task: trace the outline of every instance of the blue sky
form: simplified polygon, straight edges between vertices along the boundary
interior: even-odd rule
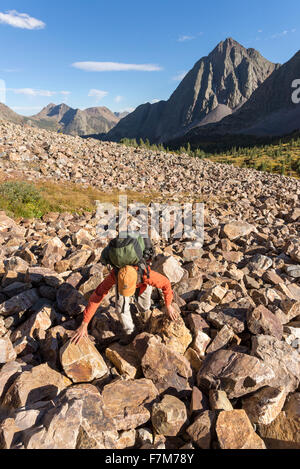
[[[11,1],[1,0],[0,11],[0,79],[6,82],[6,104],[21,114],[28,115],[34,114],[50,102],[58,103],[65,102],[72,107],[85,108],[93,106],[106,106],[114,111],[133,109],[139,104],[168,98],[177,86],[181,77],[202,57],[208,54],[219,42],[227,37],[232,37],[246,47],[255,47],[270,61],[285,63],[299,50],[300,38],[300,0],[287,0],[283,2],[267,0],[221,0],[209,1],[195,0],[156,0],[147,1],[127,0],[85,0],[53,0],[49,2],[33,0]]]

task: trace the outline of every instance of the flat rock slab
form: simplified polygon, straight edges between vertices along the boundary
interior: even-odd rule
[[[207,357],[198,373],[197,378],[198,386],[202,389],[206,390],[213,389],[219,389],[225,391],[230,399],[248,394],[264,386],[269,384],[271,380],[275,377],[273,370],[262,361],[252,356],[228,350],[220,350],[211,354]]]
[[[192,370],[190,364],[187,359],[180,354],[175,352],[163,344],[158,343],[157,340],[150,339],[147,349],[142,359],[142,369],[145,377],[152,380],[159,392],[161,393],[171,388],[176,392],[191,390],[188,379],[192,377]]]
[[[156,399],[158,392],[151,380],[142,378],[137,380],[120,380],[111,383],[105,386],[102,393],[105,414],[114,424],[118,430],[129,430],[137,427],[147,422],[150,418],[150,413],[147,407],[151,407],[152,403]]]
[[[119,436],[113,422],[105,416],[103,409],[103,400],[97,388],[89,384],[79,384],[68,389],[55,401],[55,407],[46,414],[41,422],[39,429],[27,430],[24,442],[26,449],[117,449],[117,442]]]
[[[244,308],[222,308],[222,310],[216,310],[209,312],[207,316],[207,320],[213,324],[213,325],[219,329],[226,325],[231,328],[234,332],[238,334],[244,331],[245,329],[247,314],[248,310]]]
[[[63,279],[54,271],[50,269],[43,267],[29,267],[26,273],[25,280],[26,282],[31,283],[38,285],[43,282],[47,284],[49,286],[57,288],[63,283]]]
[[[219,444],[221,449],[267,449],[262,439],[256,434],[248,417],[244,410],[233,410],[231,411],[222,411],[217,418],[216,427],[216,432]]]
[[[60,351],[60,361],[66,375],[75,383],[80,383],[89,382],[102,377],[107,374],[108,368],[102,357],[96,348],[89,339],[84,337],[77,345],[69,341],[65,344],[63,346]]]
[[[5,408],[15,409],[29,405],[42,400],[50,400],[55,398],[59,392],[72,384],[72,382],[65,376],[52,369],[47,364],[43,364],[32,368],[30,371],[25,371],[18,376],[7,391],[2,403]]]
[[[248,236],[252,231],[256,232],[257,231],[255,227],[256,226],[251,225],[248,223],[240,221],[233,221],[235,222],[228,223],[224,225],[223,229],[223,233],[229,240],[233,240],[237,239],[241,237]]]
[[[38,301],[39,297],[38,293],[36,289],[31,289],[27,291],[19,294],[6,301],[0,305],[0,314],[4,316],[10,316],[16,313],[26,312],[36,301]]]

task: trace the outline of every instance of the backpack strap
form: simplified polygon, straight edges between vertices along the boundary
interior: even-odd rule
[[[146,274],[148,279],[150,278],[150,269],[148,264],[144,257],[138,265],[138,270],[141,277],[141,281],[143,278],[144,274]]]

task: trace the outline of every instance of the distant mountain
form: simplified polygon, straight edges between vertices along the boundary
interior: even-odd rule
[[[83,110],[74,109],[65,104],[56,105],[51,103],[41,110],[38,114],[28,117],[17,114],[4,104],[0,102],[0,118],[18,124],[26,124],[34,127],[43,128],[47,130],[58,131],[75,136],[84,136],[96,134],[105,134],[110,130],[120,121],[120,117],[105,107],[94,107]]]
[[[19,124],[25,123],[26,119],[26,118],[16,113],[11,109],[9,107],[2,103],[0,103],[0,119],[7,120],[14,123]]]
[[[34,122],[37,126],[48,129],[59,130],[66,134],[83,136],[87,135],[107,132],[111,129],[119,122],[120,118],[118,117],[106,107],[94,107],[83,110],[78,109],[74,109],[64,104],[57,105],[53,104],[50,104],[39,113],[30,117],[30,120]]]
[[[182,135],[194,126],[219,121],[229,114],[236,112],[250,97],[255,90],[280,66],[267,60],[257,51],[251,48],[247,49],[230,37],[218,44],[216,48],[207,56],[200,59],[183,79],[168,101],[163,101],[153,104],[147,103],[140,106],[133,112],[119,122],[107,135],[107,139],[117,141],[124,137],[131,138],[147,138],[152,142],[164,142],[172,138]]]
[[[261,137],[269,137],[286,135],[300,130],[300,104],[293,103],[292,98],[292,94],[294,90],[292,86],[293,81],[300,78],[300,50],[289,61],[276,70],[256,90],[245,104],[234,114],[225,118],[221,122],[211,125],[207,125],[203,127],[198,126],[186,133],[184,137],[178,139],[178,144],[189,142],[193,144],[203,141],[211,140],[226,135],[235,135],[240,134]]]

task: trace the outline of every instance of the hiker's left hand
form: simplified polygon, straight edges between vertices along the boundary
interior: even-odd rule
[[[86,323],[82,322],[81,326],[77,329],[71,339],[71,343],[74,343],[75,345],[79,344],[83,337],[88,337],[88,327]]]
[[[166,307],[166,312],[168,316],[171,320],[175,320],[174,321],[178,319],[178,314],[175,310],[172,305]]]

